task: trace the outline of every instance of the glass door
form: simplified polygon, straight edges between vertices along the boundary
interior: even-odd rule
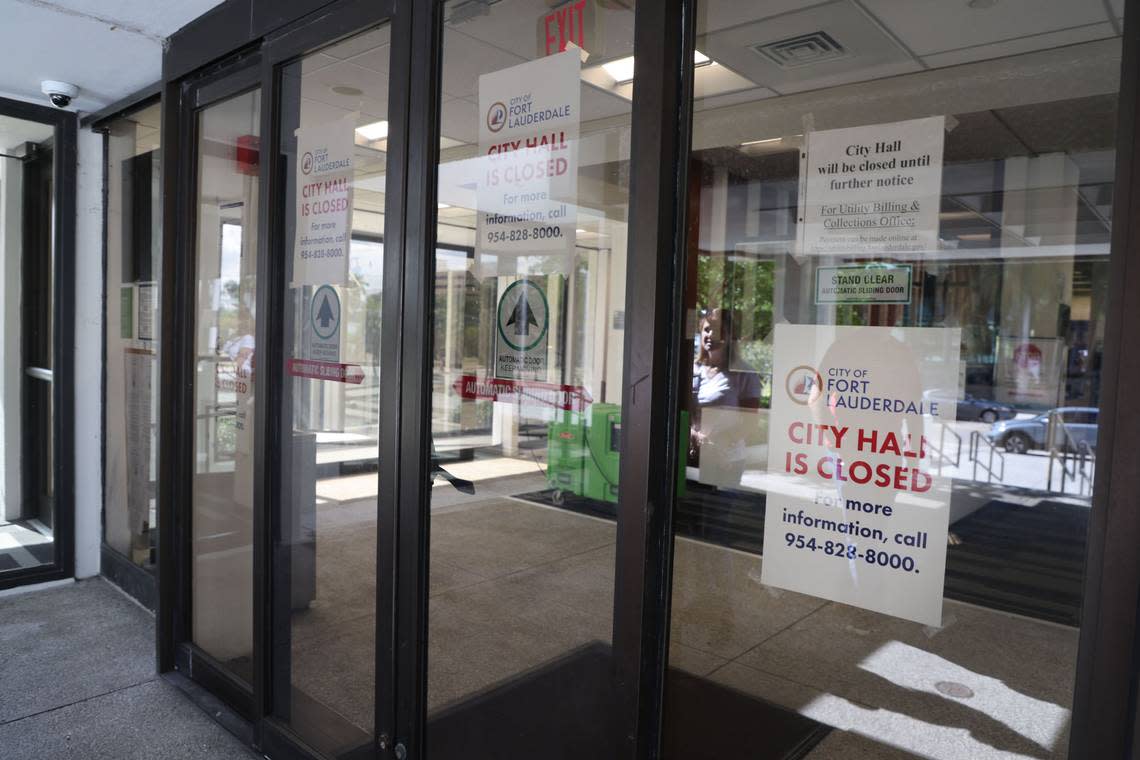
[[[253,412],[256,387],[257,226],[259,195],[260,90],[253,89],[213,103],[195,112],[196,186],[194,269],[192,485],[190,503],[190,580],[189,641],[246,691],[253,684],[253,601],[254,447],[257,430]]]
[[[619,468],[622,452],[625,324],[628,265],[634,9],[628,4],[567,3],[556,9],[538,1],[496,4],[474,14],[469,2],[444,5],[436,241],[432,255],[430,552],[425,756],[433,759],[510,757],[615,757],[627,755],[615,630],[630,602],[617,593]]]
[[[374,746],[376,702],[377,580],[380,398],[389,364],[380,358],[381,310],[385,287],[384,254],[386,179],[388,168],[390,24],[380,23],[284,62],[276,79],[280,106],[274,154],[278,190],[274,199],[283,223],[271,245],[280,310],[269,329],[282,354],[267,370],[276,395],[270,412],[278,435],[272,456],[276,485],[270,506],[273,529],[272,717],[294,736],[326,757],[368,756]],[[315,25],[324,36],[306,32],[306,39],[327,39],[329,25]]]
[[[0,501],[0,576],[50,567],[57,562],[55,484],[55,428],[53,415],[55,342],[54,337],[55,231],[54,131],[53,125],[0,116],[0,323],[4,336],[0,349],[4,367],[0,380],[0,479],[4,491]]]

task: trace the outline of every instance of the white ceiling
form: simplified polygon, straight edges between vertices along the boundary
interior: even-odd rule
[[[80,96],[72,103],[72,110],[95,111],[157,81],[161,75],[162,40],[219,3],[221,0],[0,0],[0,93],[28,100],[46,102],[40,91],[40,82],[49,79],[73,83],[80,87]]]
[[[964,0],[708,0],[698,5],[697,48],[757,86],[748,99],[800,92],[901,74],[1015,55],[1119,36],[1123,3],[1119,0],[997,0],[991,6],[973,8]],[[843,56],[789,68],[779,67],[752,48],[819,32],[826,34],[846,50]],[[717,106],[732,102],[720,95]]]

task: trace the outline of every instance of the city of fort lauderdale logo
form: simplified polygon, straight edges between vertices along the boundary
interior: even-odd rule
[[[790,399],[795,403],[806,406],[815,401],[822,391],[823,384],[821,375],[814,367],[807,365],[799,365],[791,370],[786,377],[785,388]]]
[[[307,175],[311,173],[313,166],[313,154],[310,152],[305,152],[302,158],[302,162],[301,169],[303,174]]]
[[[502,130],[505,125],[507,117],[507,111],[506,106],[501,102],[497,101],[492,104],[488,110],[486,120],[488,129],[492,132],[496,133]]]

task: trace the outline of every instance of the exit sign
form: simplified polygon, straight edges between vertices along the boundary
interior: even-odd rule
[[[544,57],[565,51],[568,46],[575,46],[592,53],[601,53],[597,49],[599,13],[597,7],[597,0],[571,0],[549,11],[539,18],[537,31],[538,55]]]

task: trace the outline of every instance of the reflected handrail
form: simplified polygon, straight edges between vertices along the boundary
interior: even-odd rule
[[[1077,441],[1066,424],[1054,410],[1049,415],[1049,456],[1047,490],[1053,491],[1054,462],[1060,462],[1060,473],[1059,492],[1065,495],[1067,482],[1077,482],[1076,496],[1091,496],[1095,465],[1095,447],[1085,441]]]
[[[972,431],[970,436],[969,459],[974,463],[972,479],[976,481],[979,465],[987,475],[987,483],[993,483],[995,477],[1000,484],[1004,479],[1005,458],[995,445],[977,431]],[[983,442],[988,450],[988,457],[987,462],[983,464],[978,456],[980,446]],[[1001,467],[995,471],[993,467],[995,454]]]

